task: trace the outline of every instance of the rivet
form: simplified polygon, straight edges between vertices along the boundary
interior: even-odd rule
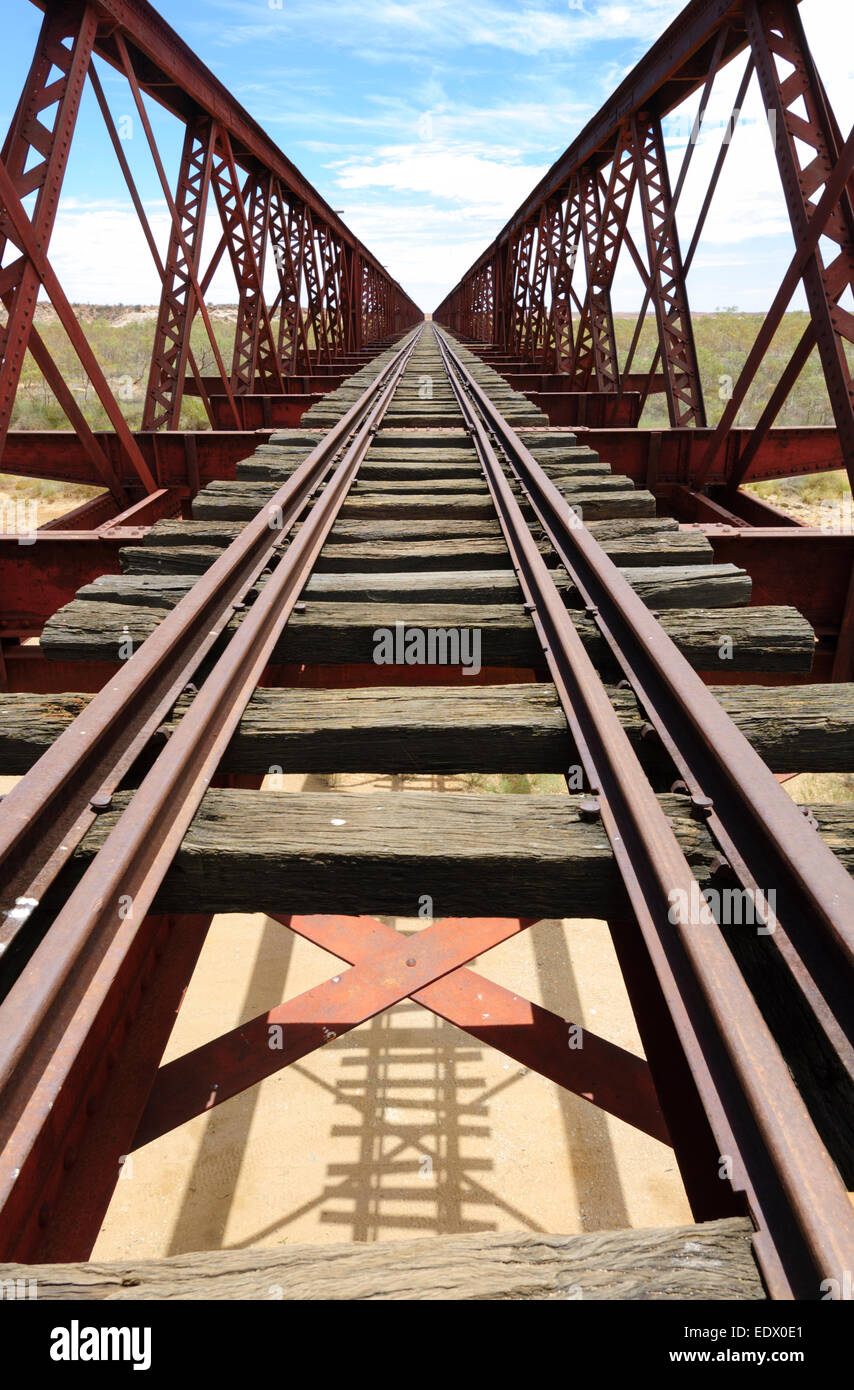
[[[417,964],[415,958],[408,958],[405,964],[409,967],[413,967]]]

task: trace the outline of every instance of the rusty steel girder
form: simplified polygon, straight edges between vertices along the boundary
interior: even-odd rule
[[[653,390],[666,393],[671,426],[703,429],[706,417],[685,283],[749,85],[755,76],[774,134],[774,149],[796,245],[795,255],[691,483],[696,489],[717,476],[725,459],[725,482],[733,492],[755,469],[769,431],[814,348],[818,348],[844,463],[854,483],[854,320],[849,303],[854,284],[854,145],[842,135],[806,42],[796,0],[748,0],[744,5],[718,0],[693,0],[542,180],[434,313],[435,320],[517,362],[516,370],[566,373],[574,390],[618,394],[609,422],[617,425],[631,368],[649,302],[655,309],[659,341],[640,396],[640,411]],[[696,139],[692,131],[675,188],[671,190],[661,127],[661,119],[697,91],[702,114],[719,70],[746,49],[747,63],[683,264],[675,212]],[[730,447],[736,418],[799,280],[803,280],[811,320],[748,438],[735,454]],[[646,290],[626,363],[617,364],[609,297],[617,235],[631,255]],[[643,216],[648,267],[626,231],[620,173],[637,182]],[[582,246],[588,286],[581,305],[572,285],[576,251]],[[540,234],[530,280],[531,229],[537,225]],[[484,304],[485,267],[493,271]],[[547,278],[542,272],[550,254],[555,262]],[[580,316],[573,327],[573,300]]]
[[[624,127],[620,132],[604,199],[601,203],[597,178],[589,165],[581,170],[579,176],[581,226],[587,279],[587,291],[576,336],[571,369],[574,389],[589,389],[591,378],[595,377],[597,390],[614,392],[619,386],[619,367],[610,293],[637,177],[637,147],[631,128]]]
[[[749,0],[745,5],[745,21],[763,101],[773,128],[774,149],[796,245],[805,240],[817,193],[826,185],[840,157],[842,141],[809,50],[796,3],[792,0]],[[817,244],[803,267],[802,279],[833,412],[850,476],[854,477],[854,380],[847,353],[854,344],[854,316],[839,300],[854,287],[854,211],[850,181],[847,177],[823,228],[823,236],[838,248],[827,265]]]
[[[2,151],[2,162],[19,200],[37,194],[30,224],[39,247],[46,251],[54,225],[71,142],[97,30],[97,17],[91,5],[79,4],[45,16],[32,65]],[[11,242],[22,253],[0,272],[0,292],[9,298],[7,323],[0,328],[0,453],[8,428],[34,318],[41,279],[31,257],[27,255],[10,220],[9,208],[0,203],[0,256]],[[40,156],[28,167],[32,155]]]
[[[190,333],[194,315],[202,239],[211,173],[215,133],[212,121],[204,119],[186,128],[174,206],[174,211],[143,416],[143,429],[178,428],[190,343]]]
[[[675,219],[670,216],[672,197],[660,121],[657,117],[642,115],[633,120],[634,141],[639,170],[639,186],[652,284],[652,296],[656,315],[670,421],[673,426],[695,425],[703,427],[706,421],[699,371]]]
[[[376,345],[419,321],[418,308],[203,65],[143,0],[34,0],[45,13],[34,57],[0,156],[0,254],[9,260],[0,273],[0,299],[6,314],[0,329],[0,455],[6,440],[25,355],[30,350],[101,480],[121,508],[129,499],[112,465],[33,324],[38,293],[46,291],[120,442],[122,456],[146,492],[158,486],[49,263],[49,246],[83,90],[88,75],[163,288],[143,409],[143,430],[177,429],[188,382],[202,399],[212,425],[217,420],[189,341],[197,313],[202,318],[227,403],[229,425],[240,427],[242,417],[234,396],[285,392],[284,377],[310,371],[315,362],[331,363],[366,343]],[[95,57],[112,65],[128,82],[171,219],[170,240],[163,263],[93,61]],[[238,320],[231,370],[225,367],[204,299],[216,269],[225,254],[231,262],[238,288]],[[150,97],[182,121],[186,134],[175,188],[164,170],[144,98]],[[279,325],[263,300],[263,274],[269,248],[286,244],[288,254],[280,264]],[[201,246],[211,185],[223,224],[220,242],[204,275],[201,268]],[[303,286],[310,290],[307,323],[300,303]]]
[[[812,319],[738,460],[727,450],[730,485],[734,488],[748,475],[769,430],[815,346],[819,351],[846,467],[854,479],[854,381],[851,365],[854,320],[847,302],[854,287],[854,200],[850,156],[807,46],[796,0],[692,0],[555,164],[434,313],[437,321],[491,348],[496,357],[516,359],[518,371],[551,370],[569,375],[574,390],[618,395],[609,420],[618,424],[624,404],[621,376],[636,383],[630,371],[649,302],[655,309],[659,342],[640,394],[641,412],[651,392],[665,392],[672,427],[704,428],[706,417],[685,283],[749,85],[755,77],[775,132],[775,154],[800,259],[789,273],[744,368],[744,372],[693,484],[701,487],[722,455],[744,399],[799,278],[805,287]],[[676,211],[696,137],[718,71],[746,50],[747,64],[683,263]],[[627,249],[645,286],[645,295],[626,363],[617,363],[609,294],[619,244]],[[700,117],[688,145],[672,191],[660,123],[693,93],[700,93]],[[624,224],[631,193],[624,182],[636,182],[643,218],[648,265],[643,260]],[[583,249],[587,283],[582,304],[571,285],[577,249]],[[483,303],[484,270],[492,266],[491,302]],[[531,278],[531,228],[539,231]],[[822,246],[832,243],[825,265]]]

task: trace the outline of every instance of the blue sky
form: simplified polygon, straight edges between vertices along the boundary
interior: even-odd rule
[[[422,0],[160,0],[158,9],[423,307],[432,309],[505,222],[519,202],[679,11],[679,0]],[[735,304],[750,310],[768,306],[792,250],[791,234],[770,156],[771,140],[754,84],[688,287],[695,310]],[[50,256],[74,301],[152,303],[159,287],[91,92],[86,94]],[[845,132],[854,116],[854,7],[848,0],[803,0],[801,12],[819,66]],[[164,204],[125,81],[102,64],[100,69],[115,117],[129,137],[125,147],[161,246],[167,233]],[[4,0],[4,40],[0,54],[0,121],[5,132],[33,47],[41,15],[28,0]],[[682,237],[688,239],[741,72],[740,59],[721,74],[683,197]],[[158,143],[171,176],[177,167],[181,133],[177,122],[151,106]],[[668,123],[668,151],[674,180],[696,104]],[[640,284],[626,256],[613,293],[617,310],[639,305]],[[233,285],[224,273],[214,282],[213,299],[233,301]],[[630,224],[642,240],[637,209]]]

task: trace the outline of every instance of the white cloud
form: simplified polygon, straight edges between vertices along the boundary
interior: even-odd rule
[[[225,58],[220,77],[236,71],[232,89],[299,164],[307,157],[312,180],[363,241],[426,309],[433,306],[489,243],[546,170],[626,72],[683,7],[683,0],[504,0],[419,0],[418,6],[391,0],[285,0],[280,11],[259,0],[208,0],[217,30],[173,1],[173,20],[186,37],[203,32],[208,48],[240,46],[240,58]],[[789,223],[754,78],[754,91],[734,139],[692,275],[691,300],[701,308],[748,295],[769,302],[793,249]],[[63,199],[50,254],[71,299],[135,302],[156,302],[160,285],[130,204],[80,196]],[[854,7],[829,0],[803,0],[800,11],[819,67],[845,132],[854,116]],[[742,57],[721,72],[682,200],[678,225],[684,251],[687,246],[744,62]],[[628,308],[639,302],[638,279],[625,252],[615,289],[615,304]],[[235,290],[227,268],[212,286],[212,300],[234,300]],[[169,230],[164,206],[152,203],[151,218],[162,250]],[[667,149],[674,182],[685,139],[671,129]],[[643,232],[637,201],[629,227],[642,248]],[[371,61],[384,61],[381,82]],[[219,235],[212,223],[207,250]]]
[[[576,53],[595,42],[637,40],[650,44],[683,8],[681,0],[637,0],[632,6],[588,0],[583,4],[502,4],[489,0],[419,0],[418,5],[382,0],[368,7],[356,0],[292,0],[280,9],[271,9],[264,22],[260,22],[257,0],[213,0],[213,8],[233,20],[221,28],[220,45],[288,41],[295,33],[328,34],[336,47],[354,50],[367,60],[388,58],[406,52],[490,48],[527,56]]]
[[[87,201],[77,198],[63,200],[51,240],[50,259],[67,297],[73,302],[96,303],[153,304],[159,302],[161,287],[160,280],[137,216],[132,207],[119,202]],[[236,296],[235,283],[226,258],[213,280],[206,302],[235,302]],[[148,206],[146,211],[162,260],[165,256],[170,224],[165,204]],[[203,244],[203,267],[216,246],[220,235],[219,218],[213,215],[207,219]]]
[[[435,198],[443,198],[473,204],[507,207],[510,212],[545,171],[545,167],[516,163],[509,159],[494,159],[466,151],[438,150],[410,145],[393,148],[368,161],[351,160],[338,169],[337,180],[342,189],[363,189],[373,187],[428,194]]]

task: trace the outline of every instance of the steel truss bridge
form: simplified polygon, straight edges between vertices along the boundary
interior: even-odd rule
[[[854,818],[844,805],[799,807],[780,784],[796,772],[854,772],[854,533],[806,526],[744,490],[744,482],[854,468],[854,133],[840,131],[793,0],[691,0],[426,322],[406,292],[146,0],[36,0],[44,21],[0,159],[0,467],[11,475],[100,487],[100,495],[31,534],[0,533],[0,774],[21,777],[0,807],[0,1257],[12,1272],[59,1261],[58,1286],[92,1251],[125,1156],[407,998],[658,1141],[676,1162],[697,1223],[672,1239],[713,1244],[722,1277],[742,1281],[746,1296],[811,1299],[854,1267]],[[51,263],[51,240],[86,84],[92,88],[162,288],[139,428],[133,430]],[[792,234],[791,259],[718,424],[708,425],[687,283],[751,83],[762,95]],[[331,981],[164,1065],[163,1052],[214,913],[257,910],[338,956],[346,967]],[[606,919],[644,1045],[643,1058],[587,1032],[583,1051],[566,1049],[568,1020],[474,975],[467,963],[546,918]],[[292,771],[560,772],[567,797],[394,794],[349,799],[361,839],[345,851],[332,842],[328,796],[281,796],[260,785],[272,765]],[[694,96],[705,111],[719,72],[738,64],[739,90],[694,226],[679,216],[694,140],[671,177],[661,122]],[[125,79],[169,215],[168,246],[161,254],[98,71],[104,63]],[[476,632],[485,645],[474,680],[457,662],[372,659],[373,632]],[[810,321],[754,426],[735,422],[799,284]],[[110,423],[93,430],[36,324],[38,298],[48,298]],[[16,395],[28,352],[68,418],[67,430],[12,429]],[[817,350],[834,425],[778,426],[781,408]],[[620,256],[634,263],[644,294],[628,353],[620,360],[611,296]],[[207,300],[219,266],[231,265],[238,296],[233,351],[223,355]],[[151,99],[184,124],[179,173],[170,184],[145,101]],[[425,884],[444,914],[414,938],[367,914],[408,915]],[[759,914],[748,940],[696,895],[739,893]],[[658,335],[650,368],[635,365],[649,309]],[[541,1273],[515,1274],[532,1297],[556,1276],[552,1251]],[[665,396],[669,426],[640,426],[650,396]],[[208,428],[181,428],[186,397],[202,402]],[[203,372],[190,332],[201,324],[216,370]],[[636,1259],[656,1297],[655,1252],[641,1241]],[[721,1296],[711,1264],[697,1279],[707,1297]],[[643,239],[630,233],[631,208],[642,211]]]

